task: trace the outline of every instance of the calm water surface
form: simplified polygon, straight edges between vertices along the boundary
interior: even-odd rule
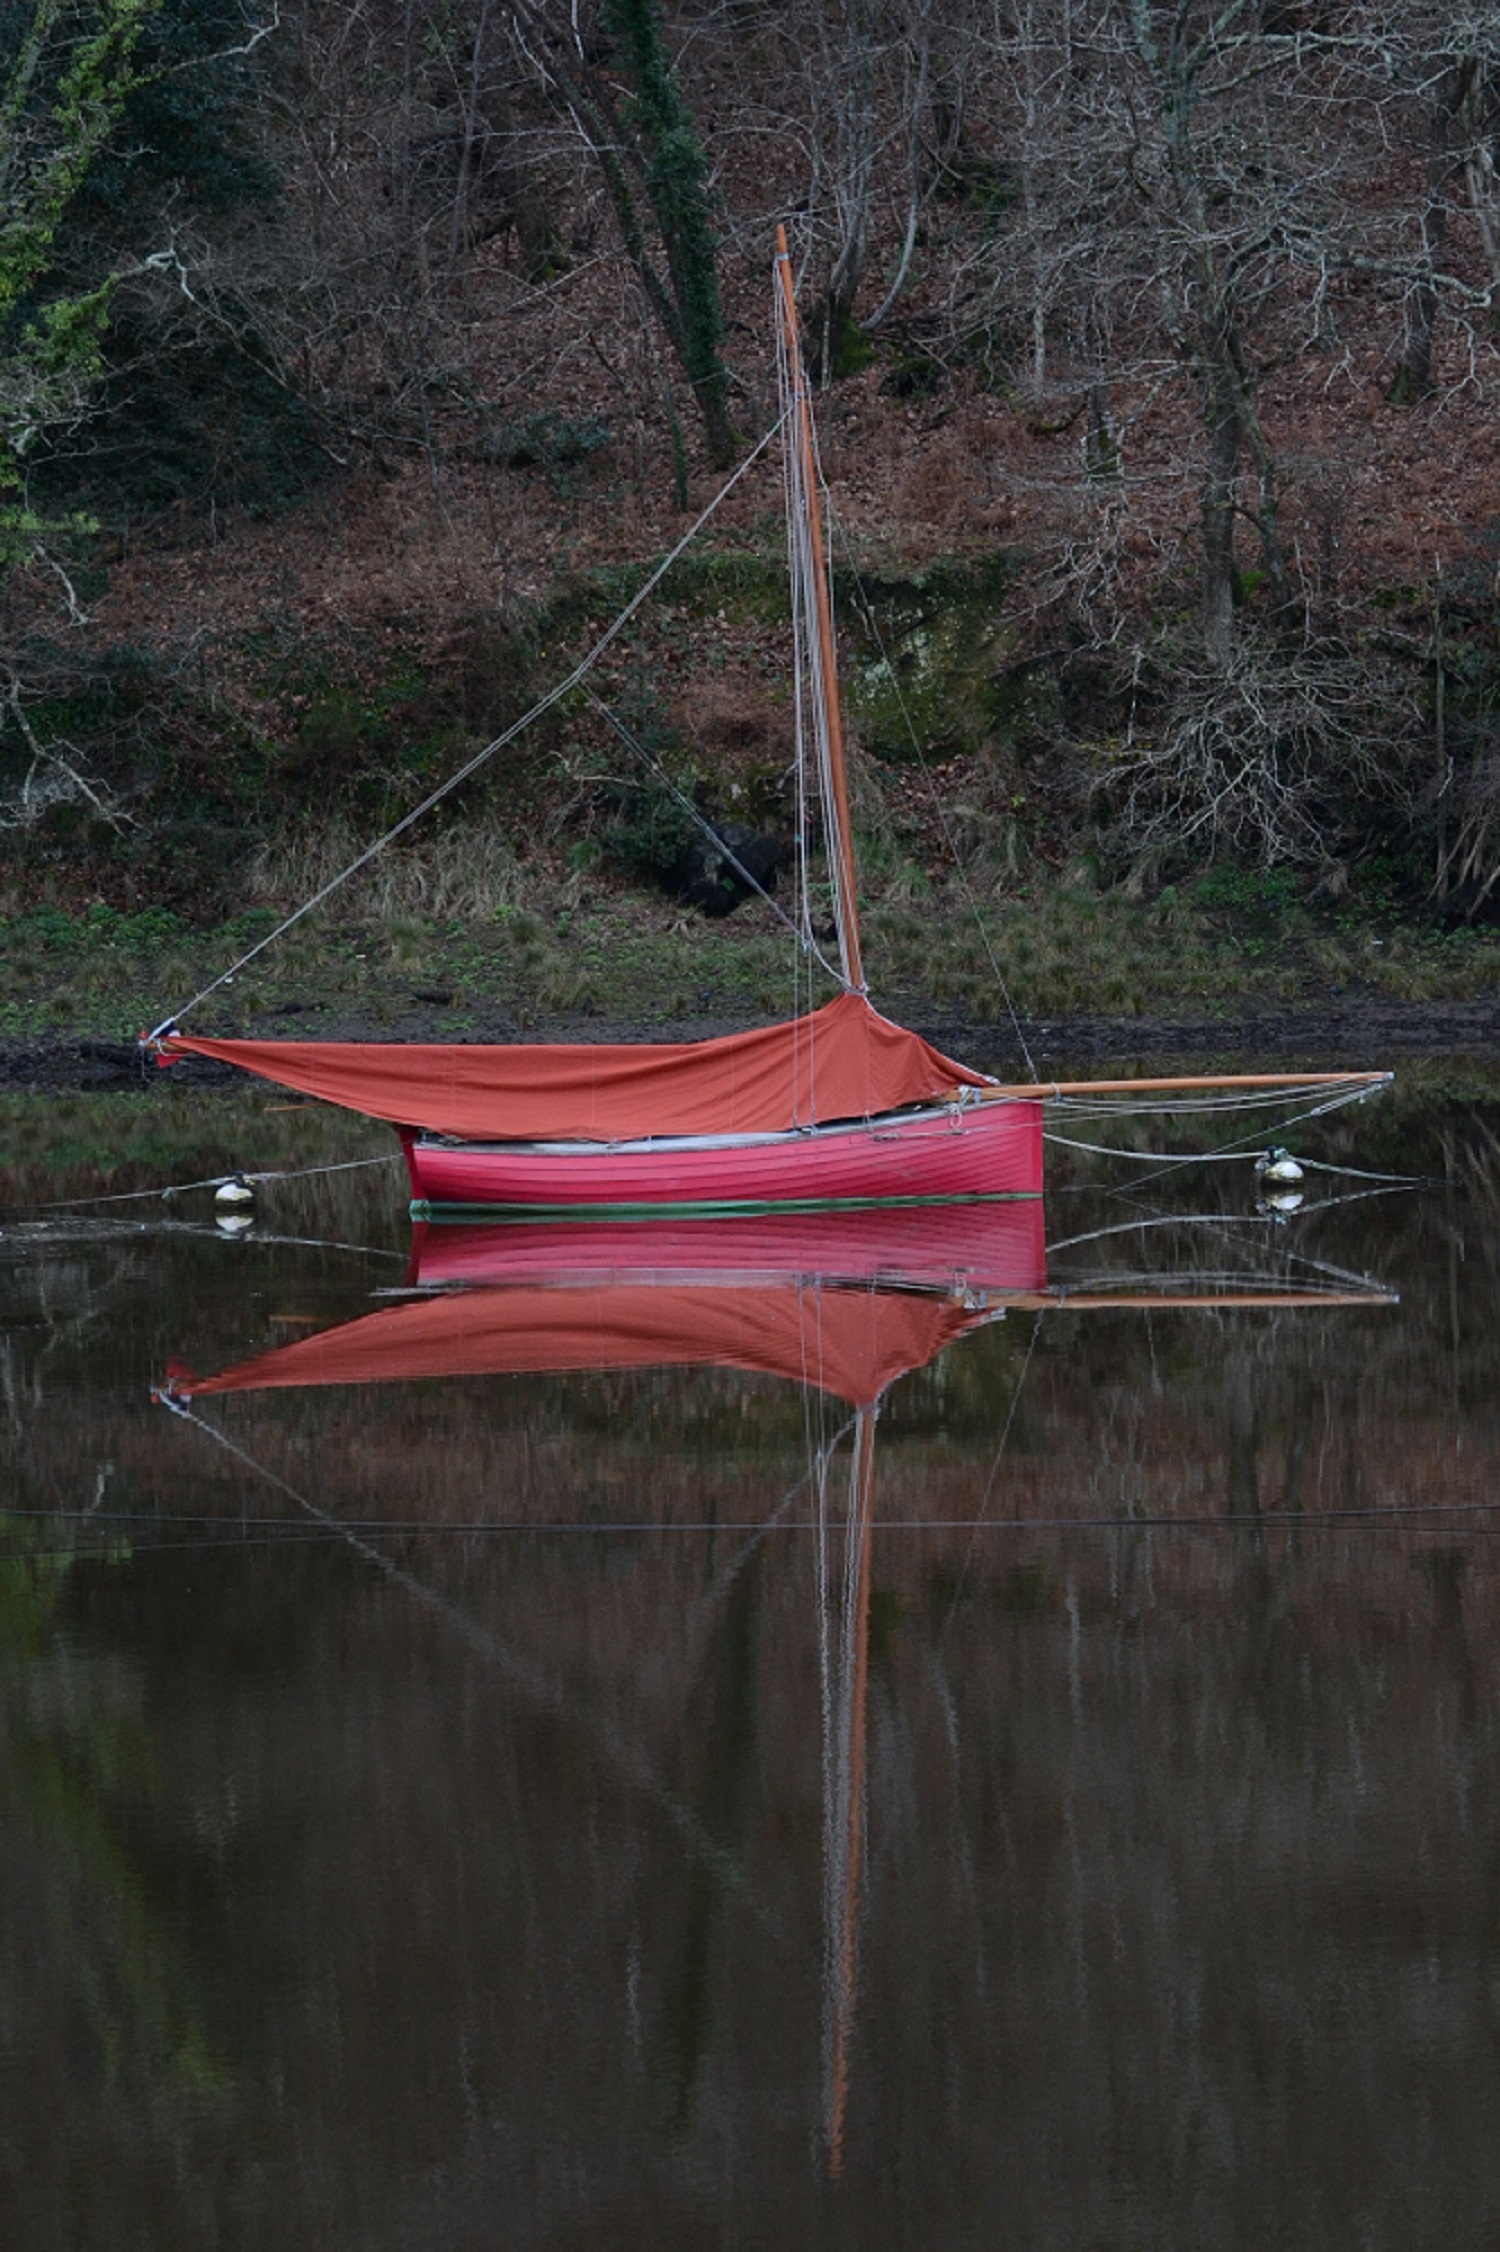
[[[890,1384],[877,1421],[769,1366],[601,1368],[235,1392],[194,1402],[195,1424],[151,1401],[170,1363],[216,1371],[403,1301],[410,1236],[394,1174],[380,1168],[268,1193],[245,1240],[219,1236],[201,1199],[7,1220],[0,1244],[5,1516],[0,1521],[0,2240],[8,2247],[1152,2246],[1480,2247],[1500,2236],[1500,1411],[1500,1107],[1482,1089],[1361,1109],[1298,1140],[1327,1162],[1450,1178],[1412,1191],[1321,1173],[1285,1224],[1256,1216],[1249,1170],[1062,1169],[1047,1204],[1048,1280],[1096,1297],[1158,1281],[1365,1295],[1363,1305],[1013,1307]],[[128,1188],[296,1147],[297,1120],[179,1100],[175,1141],[107,1174],[74,1110],[13,1107],[10,1199]],[[874,1433],[866,1520],[855,1452]]]

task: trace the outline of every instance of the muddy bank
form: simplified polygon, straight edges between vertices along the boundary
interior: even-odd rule
[[[1097,1058],[1233,1056],[1315,1068],[1321,1063],[1379,1068],[1402,1058],[1460,1056],[1500,1062],[1500,997],[1469,1001],[1412,1003],[1344,997],[1302,1010],[1262,1010],[1237,1016],[1181,1015],[1159,1018],[1076,1015],[1021,1022],[1037,1064]]]
[[[1039,1075],[1078,1073],[1095,1061],[1226,1059],[1313,1068],[1325,1064],[1378,1068],[1412,1058],[1464,1057],[1500,1063],[1500,998],[1446,1003],[1408,1003],[1342,997],[1298,1012],[1257,1010],[1236,1016],[1121,1017],[1110,1015],[1071,1015],[1020,1019],[1020,1031]],[[80,1037],[0,1042],[0,1087],[59,1092],[152,1091],[164,1077],[135,1044]],[[956,1017],[892,1006],[890,1013],[953,1053],[980,1060],[1001,1074],[1028,1077],[1016,1030],[1007,1022]],[[591,1042],[702,1038],[739,1028],[742,1020],[719,1017],[644,1024],[558,1017],[527,1037]],[[230,1068],[189,1058],[172,1068],[174,1083],[206,1086],[244,1083]],[[354,1020],[318,1023],[318,1039],[392,1039],[392,1028]],[[418,1019],[402,1025],[394,1037],[410,1041],[443,1037]],[[515,1038],[510,1023],[499,1020],[472,1032],[475,1041]]]

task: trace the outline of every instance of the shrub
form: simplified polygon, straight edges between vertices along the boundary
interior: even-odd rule
[[[1149,853],[1161,861],[1207,862],[1225,856],[1259,864],[1326,865],[1377,804],[1389,805],[1405,794],[1405,760],[1390,723],[1404,717],[1394,696],[1377,712],[1383,681],[1337,656],[1247,644],[1224,671],[1182,671],[1152,731],[1108,750],[1095,777],[1094,795],[1104,841],[1134,858]]]

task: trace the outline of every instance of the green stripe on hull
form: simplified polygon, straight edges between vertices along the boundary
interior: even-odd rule
[[[635,1221],[695,1218],[768,1217],[782,1215],[999,1204],[1039,1200],[1040,1191],[1015,1191],[989,1195],[968,1193],[948,1195],[796,1200],[775,1199],[661,1203],[656,1202],[549,1205],[438,1204],[414,1199],[409,1208],[411,1218],[436,1223],[484,1220],[500,1225],[539,1221],[551,1222],[612,1220]]]

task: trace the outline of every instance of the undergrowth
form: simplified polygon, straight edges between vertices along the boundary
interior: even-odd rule
[[[390,857],[218,990],[192,1020],[206,1030],[258,1030],[321,1038],[360,1028],[380,1038],[515,1038],[569,1021],[620,1031],[746,1021],[790,1012],[800,992],[791,940],[768,906],[752,902],[727,921],[710,922],[655,896],[522,861],[500,840],[447,866],[436,851]],[[959,882],[916,882],[898,856],[882,874],[865,914],[866,965],[875,999],[899,1014],[938,1012],[982,1026],[1006,1021],[1006,993],[1026,1019],[1077,1014],[1151,1018],[1186,1004],[1207,1018],[1313,1010],[1343,996],[1410,1002],[1473,999],[1500,983],[1500,932],[1406,923],[1386,905],[1309,905],[1296,890],[1261,878],[1252,898],[1217,874],[1146,900],[1051,876],[975,898]],[[181,1005],[273,927],[283,898],[303,893],[322,873],[312,862],[268,870],[280,897],[206,930],[158,908],[131,915],[97,904],[78,915],[47,906],[0,920],[0,1037],[128,1037]]]

